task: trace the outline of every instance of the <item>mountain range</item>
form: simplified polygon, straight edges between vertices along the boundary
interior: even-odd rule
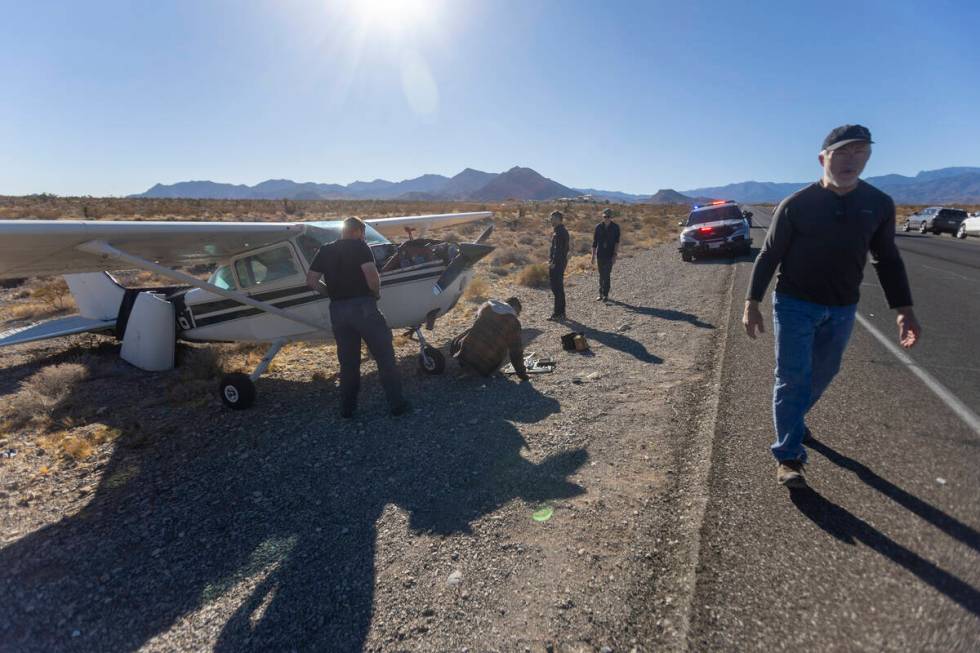
[[[396,182],[381,179],[354,182],[346,185],[273,179],[252,186],[202,181],[186,181],[169,185],[157,184],[145,192],[129,197],[208,199],[279,199],[302,200],[361,199],[423,201],[459,201],[551,200],[575,197],[622,203],[688,204],[712,198],[724,198],[746,203],[775,203],[811,182],[788,183],[748,181],[713,187],[698,188],[679,192],[672,189],[662,189],[652,195],[634,194],[588,188],[571,188],[546,177],[532,169],[518,166],[501,173],[491,173],[467,168],[453,177],[431,174]],[[980,167],[951,167],[919,173],[914,177],[892,174],[867,178],[868,182],[891,195],[900,204],[980,203]]]

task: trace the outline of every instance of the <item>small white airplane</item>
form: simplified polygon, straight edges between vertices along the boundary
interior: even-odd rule
[[[234,222],[159,222],[11,220],[0,221],[0,279],[63,274],[80,314],[33,324],[0,333],[0,347],[85,332],[111,332],[122,341],[121,358],[141,369],[155,371],[173,368],[177,339],[193,342],[268,342],[267,352],[252,374],[227,374],[220,383],[220,397],[229,408],[248,408],[255,400],[255,383],[285,344],[297,341],[320,341],[332,339],[327,296],[306,286],[307,267],[320,246],[340,238],[341,221],[274,223]],[[419,364],[425,373],[440,374],[446,363],[438,349],[427,344],[420,327],[432,329],[436,318],[453,309],[474,274],[473,265],[495,248],[483,243],[492,231],[492,223],[474,243],[453,243],[416,237],[431,228],[464,224],[493,217],[490,211],[368,219],[366,237],[381,270],[381,308],[391,329],[412,329],[419,341]],[[176,286],[165,288],[124,288],[107,271],[140,268],[173,280]],[[217,267],[206,282],[176,268],[215,263]],[[389,240],[405,232],[410,239],[399,246]]]

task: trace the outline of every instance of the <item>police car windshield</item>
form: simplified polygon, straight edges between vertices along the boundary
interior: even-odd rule
[[[742,214],[737,205],[730,204],[719,206],[714,208],[698,210],[691,213],[687,222],[687,226],[725,220],[735,220],[742,219]]]

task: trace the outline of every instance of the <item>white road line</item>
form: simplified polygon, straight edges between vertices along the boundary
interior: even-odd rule
[[[914,374],[969,427],[973,430],[976,435],[980,437],[980,417],[940,382],[917,363],[897,345],[889,339],[860,314],[856,314],[857,321],[891,353]]]

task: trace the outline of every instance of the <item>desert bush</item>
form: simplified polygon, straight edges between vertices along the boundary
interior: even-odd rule
[[[56,403],[62,400],[79,382],[83,381],[89,377],[89,369],[83,365],[76,363],[64,363],[45,367],[24,381],[21,388],[34,391]]]
[[[549,287],[550,281],[549,268],[547,264],[541,263],[536,263],[524,267],[518,274],[517,280],[520,285],[531,288],[545,288]]]
[[[530,261],[529,257],[519,250],[511,248],[507,248],[497,251],[491,260],[491,265],[495,267],[499,267],[507,265],[527,265]]]
[[[3,418],[10,427],[18,428],[30,423],[41,424],[50,421],[52,412],[66,399],[77,384],[88,378],[89,372],[85,366],[75,363],[64,363],[43,368],[22,382],[18,392],[8,399],[3,410]]]
[[[490,294],[490,284],[481,277],[475,277],[468,284],[464,293],[464,298],[471,302],[480,303],[487,300]]]

